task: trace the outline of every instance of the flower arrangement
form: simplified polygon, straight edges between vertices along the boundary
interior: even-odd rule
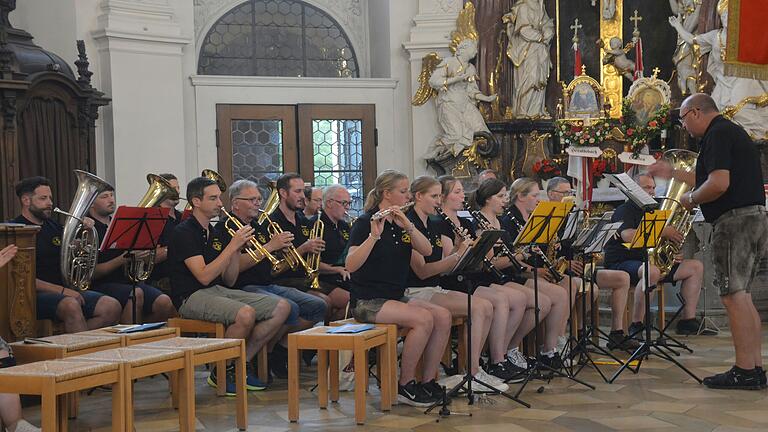
[[[582,120],[558,120],[556,129],[563,146],[598,146],[605,140],[611,127],[610,121],[605,119],[598,119],[595,123],[587,124]]]
[[[592,160],[591,165],[592,163],[591,170],[594,182],[596,182],[602,178],[605,173],[612,174],[618,172],[618,168],[617,163],[615,158],[607,159],[601,157]]]
[[[548,180],[554,177],[562,176],[562,171],[559,165],[556,160],[550,159],[543,159],[543,160],[535,162],[532,168],[534,173],[539,179],[544,180]]]
[[[629,149],[634,155],[638,155],[644,146],[651,140],[661,135],[662,131],[668,129],[671,125],[671,119],[669,115],[670,108],[670,104],[663,104],[660,108],[646,124],[638,126],[636,114],[631,105],[633,100],[625,98],[622,103],[622,115],[619,120],[620,128],[625,135],[629,145]]]

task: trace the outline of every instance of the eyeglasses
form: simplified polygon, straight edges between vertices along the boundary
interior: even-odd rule
[[[252,203],[253,204],[259,203],[263,201],[264,200],[260,197],[245,198],[243,197],[236,197],[235,200],[239,200],[248,201]]]
[[[347,201],[345,200],[341,201],[333,199],[329,199],[329,201],[332,201],[337,203],[341,205],[345,208],[350,208],[352,203],[351,201]]]
[[[574,191],[570,189],[568,190],[562,191],[556,190],[552,190],[552,192],[558,193],[563,195],[564,196],[572,196],[574,195]]]
[[[692,108],[689,110],[684,114],[680,116],[679,121],[681,125],[684,121],[686,116],[687,116],[692,112],[696,110],[698,110],[698,108]]]

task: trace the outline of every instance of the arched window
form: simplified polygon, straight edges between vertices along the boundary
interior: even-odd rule
[[[355,54],[349,39],[337,22],[323,11],[299,0],[248,0],[226,13],[211,27],[202,44],[197,73],[211,75],[329,77],[359,77],[359,70]]]

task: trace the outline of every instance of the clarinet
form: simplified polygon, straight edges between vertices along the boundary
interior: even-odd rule
[[[525,271],[526,267],[521,264],[507,246],[504,242],[502,242],[500,255],[506,256],[510,260],[514,273],[521,273]],[[494,230],[490,223],[481,212],[477,211],[470,211],[470,213],[477,221],[479,228],[484,231],[487,230]]]
[[[533,253],[537,255],[552,276],[556,283],[558,283],[564,279],[564,277],[555,267],[548,258],[539,247],[534,245],[530,249]],[[521,224],[513,214],[511,214],[511,210],[507,210],[506,214],[519,232],[522,232],[524,227]]]
[[[458,226],[444,213],[441,207],[436,207],[436,212],[450,227],[454,233],[465,241],[471,241],[476,239],[476,235],[473,233],[465,231]],[[491,261],[486,256],[483,260],[486,268],[493,272],[494,276],[501,282],[505,281],[507,277],[502,271],[495,267]]]

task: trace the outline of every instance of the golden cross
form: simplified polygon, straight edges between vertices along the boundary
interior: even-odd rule
[[[584,75],[586,75],[586,65],[584,65],[582,64],[581,70],[581,74]]]
[[[652,75],[653,80],[654,78],[655,80],[660,72],[660,69],[657,67],[652,70],[653,74]]]
[[[579,24],[579,20],[580,19],[576,18],[573,25],[570,26],[570,29],[574,30],[574,35],[572,39],[573,42],[577,42],[579,41],[578,34],[578,30],[584,27],[582,26],[584,25]]]
[[[638,25],[640,20],[641,22],[643,18],[639,15],[638,10],[635,10],[633,16],[628,19],[631,21],[633,21],[634,25],[634,32],[638,32]]]

